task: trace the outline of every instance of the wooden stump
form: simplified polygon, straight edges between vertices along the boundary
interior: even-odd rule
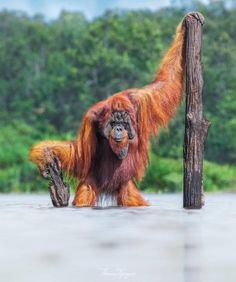
[[[64,182],[63,177],[61,166],[59,159],[55,156],[53,156],[49,148],[45,148],[44,152],[45,162],[46,164],[47,162],[47,168],[50,179],[49,186],[49,188],[50,196],[54,207],[64,207],[68,206],[70,194],[69,186]]]
[[[211,123],[203,118],[202,92],[203,84],[201,58],[202,28],[204,21],[204,17],[199,13],[189,13],[185,18],[186,32],[185,44],[186,64],[186,112],[185,129],[184,152],[184,191],[183,204],[184,208],[193,209],[198,209],[202,207],[204,201],[203,198],[203,162],[204,142],[207,136],[209,126]]]

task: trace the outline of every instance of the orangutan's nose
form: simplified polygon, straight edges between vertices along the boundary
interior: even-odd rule
[[[117,125],[113,128],[114,132],[114,136],[113,137],[116,142],[121,142],[123,140],[124,136],[124,126],[122,125]]]

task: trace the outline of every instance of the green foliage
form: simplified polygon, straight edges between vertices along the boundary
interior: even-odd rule
[[[32,127],[20,121],[14,121],[9,125],[1,127],[0,144],[0,157],[1,161],[0,166],[0,192],[20,192],[18,191],[26,192],[43,191],[47,190],[48,185],[47,182],[42,179],[35,165],[31,163],[28,159],[29,148],[36,142],[42,139],[48,139],[49,137],[46,133],[43,135]],[[71,139],[71,136],[69,135],[60,136],[60,138],[52,133],[51,133],[50,137],[57,140],[58,139]]]
[[[151,192],[171,192],[182,191],[183,183],[183,161],[165,158],[160,157],[152,153],[150,159],[150,165],[147,170],[146,176],[139,185],[140,189]],[[209,192],[213,191],[234,189],[236,185],[236,167],[225,165],[220,165],[206,161],[204,163],[204,190]]]
[[[151,81],[162,56],[168,47],[174,34],[176,25],[188,10],[200,10],[206,18],[203,37],[204,93],[205,116],[212,121],[206,148],[206,159],[212,162],[205,165],[206,177],[205,183],[208,190],[223,189],[235,185],[235,171],[233,167],[236,163],[236,121],[235,117],[236,101],[236,23],[235,18],[236,6],[231,4],[231,9],[226,9],[227,1],[210,1],[209,5],[201,4],[197,1],[182,1],[175,2],[185,4],[154,12],[146,11],[109,11],[102,16],[89,22],[80,13],[62,12],[57,20],[48,23],[41,16],[30,17],[20,12],[0,12],[0,126],[0,191],[34,191],[47,188],[46,183],[42,181],[35,167],[27,160],[28,150],[32,144],[43,139],[67,139],[76,135],[82,117],[86,110],[94,103],[128,87],[140,87]],[[152,142],[151,165],[140,187],[164,191],[175,191],[182,188],[182,168],[181,161],[184,125],[184,102],[168,129],[162,130],[158,142]],[[226,165],[222,167],[212,163],[232,164],[232,168]]]
[[[143,190],[154,191],[161,192],[159,191],[168,192],[180,191],[182,188],[182,177],[183,179],[182,163],[179,159],[179,161],[172,159],[161,158],[154,154],[151,154],[150,159],[150,165],[147,170],[146,175],[144,179],[140,184],[140,188]]]
[[[35,134],[35,130],[31,127],[21,122],[15,122],[11,125],[1,127],[0,144],[0,157],[1,161],[0,166],[0,181],[1,185],[0,192],[21,191],[33,191],[38,190],[34,187],[41,185],[42,181],[39,180],[39,174],[35,170],[34,166],[28,161],[28,152],[29,148],[34,141]]]

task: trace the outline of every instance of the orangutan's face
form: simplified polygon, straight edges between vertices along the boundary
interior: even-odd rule
[[[112,150],[120,160],[122,160],[127,156],[129,145],[129,141],[133,139],[135,136],[135,132],[131,122],[131,120],[128,112],[124,111],[117,111],[112,113],[111,117],[107,122],[103,130],[104,135],[109,141],[110,146]]]

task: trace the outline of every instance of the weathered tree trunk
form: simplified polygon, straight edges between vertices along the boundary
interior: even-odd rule
[[[61,166],[60,162],[58,158],[52,155],[51,151],[47,148],[45,148],[44,153],[45,159],[45,163],[48,163],[47,168],[50,179],[49,185],[49,189],[50,195],[52,202],[55,207],[64,207],[68,206],[70,194],[69,186],[64,182],[63,177]]]
[[[190,13],[185,17],[186,33],[185,43],[186,63],[186,112],[185,129],[184,152],[184,195],[183,204],[185,208],[194,209],[198,209],[202,207],[204,201],[203,198],[203,162],[204,142],[206,138],[210,122],[204,119],[203,118],[202,93],[203,83],[202,73],[201,56],[202,30],[202,26],[204,22],[204,17],[199,13]]]

